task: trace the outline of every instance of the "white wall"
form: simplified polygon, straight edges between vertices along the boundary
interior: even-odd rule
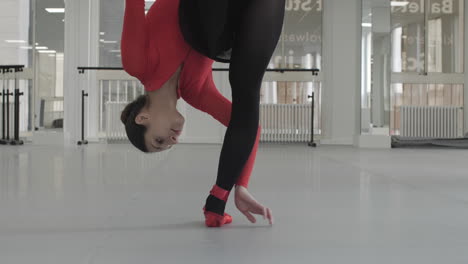
[[[1,0],[0,3],[0,64],[21,64],[28,65],[28,51],[17,47],[22,46],[26,46],[29,44],[18,44],[6,43],[5,40],[23,40],[27,42],[30,39],[28,38],[30,22],[29,17],[29,0]]]
[[[97,65],[98,58],[97,53],[98,39],[99,12],[98,6],[99,2],[92,0],[65,0],[66,15],[65,18],[65,48],[64,71],[64,135],[66,144],[76,144],[76,141],[80,139],[81,131],[81,92],[83,88],[89,93],[89,105],[95,105],[93,100],[97,100],[97,95],[96,82],[92,80],[93,74],[78,75],[77,67],[82,66]],[[90,123],[95,123],[96,114],[89,116],[87,110],[86,117]],[[90,133],[91,128],[86,127],[87,135],[93,135],[96,133]],[[98,112],[94,110],[89,112],[94,113]]]
[[[339,144],[352,145],[356,136],[360,134],[360,72],[361,66],[360,62],[361,44],[361,0],[324,0],[323,27],[323,65],[324,83],[322,104],[323,108],[322,114],[324,139],[320,142],[323,144]]]
[[[464,17],[465,25],[464,32],[465,38],[464,47],[464,51],[463,53],[465,58],[464,61],[465,82],[464,91],[464,127],[465,135],[468,135],[468,82],[468,52],[467,48],[468,42],[468,21],[467,17],[468,13],[468,4],[464,2],[464,12],[465,16]]]
[[[62,53],[57,53],[55,57],[56,61],[56,81],[55,92],[55,96],[59,97],[63,97],[63,79],[64,69],[63,71],[64,65],[64,54]]]
[[[56,60],[55,56],[53,57],[49,56],[49,54],[43,53],[38,53],[36,59],[37,57],[37,61],[38,73],[37,94],[39,98],[46,97],[54,97],[55,95],[57,74],[56,69]]]

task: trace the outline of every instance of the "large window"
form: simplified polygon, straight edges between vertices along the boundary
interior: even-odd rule
[[[462,137],[463,118],[464,78],[464,0],[389,0],[384,5],[381,1],[363,0],[362,75],[362,133],[371,133],[375,127],[385,134],[418,137],[424,137],[442,129],[448,124],[455,124],[457,132],[445,137]],[[411,134],[403,133],[401,127],[411,125]]]
[[[322,17],[323,5],[322,0],[302,1],[286,0],[286,10],[284,22],[284,26],[278,46],[273,57],[273,61],[276,67],[287,68],[321,68],[322,46]]]
[[[321,69],[322,51],[322,16],[323,4],[322,0],[286,0],[284,26],[279,42],[270,62],[268,68],[307,69]],[[312,72],[300,73],[293,75],[288,72],[281,75],[275,75],[271,78],[266,78],[263,84],[261,92],[261,103],[266,110],[271,105],[274,109],[270,111],[275,117],[285,115],[289,109],[294,109],[295,120],[310,120],[311,100],[310,96],[314,91],[315,97],[315,118],[314,126],[316,135],[321,133],[321,75],[313,77]],[[99,65],[105,67],[122,67],[120,43],[125,5],[125,1],[100,0],[100,20]],[[104,130],[106,104],[111,103],[113,98],[118,102],[123,101],[119,98],[130,100],[134,98],[126,95],[138,94],[142,87],[134,83],[120,83],[116,80],[106,80],[100,85],[102,96],[100,102],[102,111],[101,126]],[[291,132],[299,134],[296,123],[301,123],[296,121],[291,124],[278,123],[271,129],[276,129],[281,126]],[[145,1],[147,10],[157,1]],[[303,129],[303,134],[310,133],[310,127]],[[215,67],[229,68],[227,64]],[[286,118],[286,122],[293,118]],[[119,95],[115,93],[124,93]]]
[[[286,8],[283,30],[277,48],[274,53],[269,68],[310,69],[321,69],[322,53],[322,24],[323,0],[302,1],[286,0]],[[299,77],[297,81],[287,81],[265,82],[262,88],[262,103],[267,104],[306,105],[311,103],[310,95],[314,92],[315,98],[315,107],[314,130],[316,134],[321,134],[321,96],[322,92],[321,73],[312,81],[301,81]]]
[[[416,0],[401,2],[400,5],[393,5],[391,9],[392,25],[392,35],[393,61],[392,68],[393,72],[414,72],[423,73],[427,72],[448,73],[463,73],[464,69],[463,61],[464,55],[463,42],[464,44],[464,0],[428,0],[424,1]]]
[[[417,114],[416,118],[410,118],[415,122],[421,121],[426,114],[430,114],[442,107],[451,107],[458,108],[453,116],[446,114],[444,118],[432,117],[432,121],[451,122],[457,123],[459,128],[463,127],[463,105],[464,83],[463,79],[464,67],[464,0],[410,0],[405,4],[393,5],[391,9],[392,27],[392,73],[393,71],[391,90],[391,135],[405,135],[402,131],[402,126],[409,117],[402,109],[410,107],[419,107],[421,113]],[[458,130],[455,136],[459,137],[463,136],[463,130]]]
[[[321,68],[322,18],[323,5],[322,0],[304,0],[300,1],[294,0],[286,0],[286,11],[284,23],[284,28],[278,46],[272,59],[274,67],[289,68]],[[111,66],[116,67],[121,66],[120,51],[120,43],[125,5],[125,1],[101,0],[100,17],[100,66]],[[148,10],[155,1],[145,1]]]

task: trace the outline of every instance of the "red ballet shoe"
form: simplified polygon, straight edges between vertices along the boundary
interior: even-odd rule
[[[222,216],[216,213],[208,211],[205,210],[205,206],[203,209],[203,210],[205,217],[205,225],[208,227],[220,227],[226,224],[228,224],[232,223],[232,216],[226,213],[224,213],[224,216]]]
[[[220,186],[214,185],[210,191],[210,194],[219,199],[225,201],[223,202],[227,202],[227,200],[229,196],[230,192],[219,187]]]
[[[224,225],[224,224],[228,224],[232,223],[232,216],[226,213],[223,215],[218,214],[210,211],[206,211],[204,206],[203,210],[205,217],[205,225],[208,227],[220,227]],[[229,194],[231,193],[228,191],[223,189],[216,185],[214,185],[209,194],[225,202],[226,204]]]

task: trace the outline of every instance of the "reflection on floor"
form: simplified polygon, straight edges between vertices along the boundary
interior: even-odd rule
[[[91,145],[84,147],[67,147],[30,144],[19,148],[0,146],[0,263],[12,264],[155,263],[370,263],[468,263],[468,152],[461,150],[362,150],[350,147],[322,146],[314,150],[302,145],[261,145],[250,187],[251,193],[260,201],[272,208],[276,222],[272,228],[258,216],[258,224],[250,224],[236,209],[231,198],[226,212],[233,214],[234,223],[221,229],[208,229],[203,226],[202,209],[204,201],[215,180],[220,145],[179,145],[168,153],[147,155],[138,153],[128,145]]]

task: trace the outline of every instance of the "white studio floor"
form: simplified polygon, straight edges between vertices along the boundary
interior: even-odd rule
[[[250,191],[260,201],[272,208],[276,223],[271,227],[260,216],[257,224],[251,224],[236,209],[231,199],[226,210],[234,216],[234,223],[219,229],[204,228],[202,210],[206,196],[215,180],[220,145],[180,145],[163,155],[154,154],[148,155],[140,154],[126,144],[96,145],[65,148],[59,146],[29,145],[18,147],[0,147],[0,264],[67,264],[230,263],[326,263],[367,264],[408,263],[415,264],[468,263],[468,150],[397,149],[389,150],[366,150],[349,147],[327,146],[311,149],[303,145],[282,145],[262,144],[259,149],[255,169],[251,179]]]

